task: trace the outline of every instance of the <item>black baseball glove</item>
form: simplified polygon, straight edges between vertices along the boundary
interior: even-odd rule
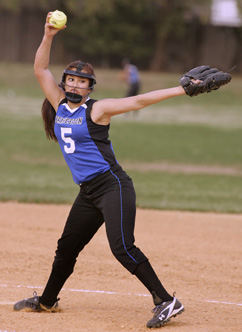
[[[211,68],[207,65],[202,65],[192,69],[188,72],[183,75],[180,79],[180,84],[184,89],[187,95],[191,96],[196,96],[199,94],[219,89],[221,86],[226,84],[230,82],[232,78],[230,74],[220,71],[216,68]],[[199,80],[199,82],[195,83],[194,80]]]

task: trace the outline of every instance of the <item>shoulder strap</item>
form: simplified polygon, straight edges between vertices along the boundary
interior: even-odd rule
[[[58,106],[58,107],[62,104],[67,103],[67,98],[65,98],[61,100]]]
[[[88,108],[92,107],[92,105],[98,100],[93,99],[89,99],[86,103],[86,104],[88,107]]]
[[[87,119],[92,121],[91,118],[90,112],[91,112],[93,104],[98,100],[93,99],[89,99],[86,103],[87,107],[86,111],[86,115]]]

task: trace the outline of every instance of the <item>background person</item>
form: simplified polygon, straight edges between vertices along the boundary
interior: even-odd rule
[[[124,58],[122,62],[123,70],[121,74],[121,78],[126,81],[128,88],[125,96],[128,97],[137,95],[140,91],[140,77],[138,69],[135,65],[131,64],[130,59],[126,58]]]

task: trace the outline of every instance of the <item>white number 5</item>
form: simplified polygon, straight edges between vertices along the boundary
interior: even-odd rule
[[[67,128],[61,127],[61,136],[62,140],[68,145],[64,145],[64,149],[67,154],[69,154],[74,153],[75,149],[75,144],[74,140],[69,137],[66,137],[65,134],[72,134],[72,128]]]

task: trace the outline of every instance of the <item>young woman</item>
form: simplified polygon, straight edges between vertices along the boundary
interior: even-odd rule
[[[93,100],[88,97],[96,82],[94,71],[90,64],[79,61],[72,62],[63,73],[61,84],[57,84],[48,67],[52,42],[53,37],[62,29],[55,29],[49,22],[51,11],[47,16],[44,36],[35,56],[34,71],[40,85],[46,97],[42,109],[42,113],[47,137],[54,140],[58,141],[66,162],[72,173],[74,181],[80,186],[80,191],[72,207],[66,222],[62,236],[59,240],[51,272],[49,278],[42,295],[37,297],[36,291],[33,297],[17,302],[14,306],[14,310],[21,310],[25,308],[31,308],[37,311],[54,311],[58,305],[58,295],[67,279],[73,272],[77,256],[92,238],[103,223],[105,223],[106,231],[111,250],[116,259],[131,273],[135,275],[151,294],[155,306],[153,318],[146,323],[148,328],[160,327],[174,316],[183,312],[184,308],[177,298],[169,294],[163,286],[143,252],[134,243],[134,230],[136,209],[135,194],[132,181],[116,160],[109,137],[109,127],[112,116],[140,109],[172,97],[184,95],[185,91],[182,86],[159,90],[131,97],[116,99]]]

